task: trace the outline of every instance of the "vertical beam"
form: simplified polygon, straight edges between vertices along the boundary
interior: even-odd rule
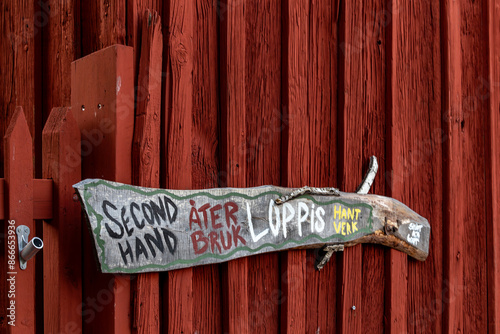
[[[133,143],[132,167],[133,171],[133,184],[146,187],[160,188],[160,161],[161,117],[161,92],[163,41],[161,29],[161,19],[157,13],[144,9],[142,23],[142,41],[136,101],[135,129]],[[134,287],[134,307],[133,328],[135,333],[160,333],[160,304],[159,273],[144,273],[137,276]]]
[[[2,70],[0,74],[0,176],[3,175],[5,154],[3,141],[9,122],[18,106],[22,107],[25,112],[25,118],[32,137],[33,146],[39,149],[40,142],[41,128],[36,128],[41,112],[35,102],[35,79],[36,75],[35,66],[35,41],[39,38],[42,25],[47,16],[47,12],[43,10],[37,13],[37,21],[34,20],[34,6],[32,2],[11,0],[0,2],[0,10],[3,14],[0,18],[0,25],[2,29],[2,38],[0,38],[0,47],[2,51],[0,55],[0,66]]]
[[[72,63],[72,110],[82,135],[82,178],[97,177],[124,183],[131,183],[131,155],[134,115],[134,104],[132,48],[118,45],[113,45]],[[89,232],[83,229],[83,242],[84,261],[83,270],[83,300],[82,311],[84,331],[115,333],[129,333],[131,328],[130,309],[130,278],[125,275],[108,275],[99,273],[94,256],[94,248]]]
[[[91,1],[81,1],[81,25],[82,37],[81,41],[82,47],[81,54],[85,56],[114,44],[125,44],[126,38],[126,11],[127,9],[126,0],[95,0]]]
[[[284,106],[282,127],[284,131],[282,137],[282,185],[290,187],[299,187],[306,185],[321,187],[336,185],[336,145],[330,145],[335,141],[336,115],[336,87],[335,82],[337,25],[335,13],[338,3],[298,1],[288,1],[284,3],[283,30],[284,47],[282,56],[284,67],[283,71],[282,102]],[[286,253],[282,256],[281,281],[282,285],[281,330],[294,333],[314,332],[319,328],[335,328],[336,293],[334,289],[324,289],[325,283],[335,287],[335,277],[336,263],[334,259],[320,274],[315,268],[315,251],[294,250]]]
[[[381,171],[385,170],[385,145],[384,141],[385,129],[385,30],[391,13],[386,10],[384,1],[367,2],[361,1],[342,2],[340,54],[340,109],[341,147],[340,151],[341,161],[339,165],[340,186],[343,191],[354,191],[362,179],[371,156],[376,155]],[[370,245],[359,245],[344,250],[341,265],[342,270],[339,315],[339,332],[345,333],[364,332],[383,332],[383,308],[384,296],[381,287],[384,277],[383,248]],[[383,172],[377,174],[373,187],[374,193],[384,195],[384,185]]]
[[[488,85],[488,25],[487,2],[476,2],[466,1],[460,3],[460,14],[461,49],[455,51],[461,53],[461,90],[463,115],[460,121],[460,128],[465,139],[462,144],[462,160],[463,186],[460,191],[465,194],[465,200],[462,204],[465,212],[463,224],[464,238],[463,248],[465,252],[455,255],[462,258],[464,268],[464,283],[456,288],[463,290],[464,295],[463,332],[477,331],[483,333],[487,332],[488,309],[487,242],[488,223],[487,218],[487,205],[478,205],[478,203],[486,203],[488,189],[485,189],[486,176],[488,168],[485,147],[488,130],[487,120],[490,108],[489,98],[490,92]]]
[[[171,2],[167,8],[167,15],[169,22],[167,65],[168,77],[167,89],[165,93],[166,104],[165,125],[166,175],[166,182],[165,187],[176,189],[189,189],[193,187],[192,180],[193,160],[191,145],[193,121],[193,85],[192,81],[193,63],[193,13],[194,7],[192,1],[185,0]],[[164,327],[168,333],[193,333],[193,268],[187,268],[166,273],[168,278],[164,286],[165,296],[164,316],[168,322]]]
[[[321,143],[309,143],[315,140],[311,138],[309,121],[315,119],[309,116],[308,99],[308,68],[309,4],[307,0],[292,0],[284,2],[283,10],[284,32],[284,47],[282,56],[284,65],[283,74],[283,102],[287,114],[283,117],[289,121],[288,126],[282,137],[282,158],[282,185],[288,187],[301,187],[305,185],[312,185],[310,166],[312,156],[311,147],[319,146]],[[290,250],[281,255],[281,287],[283,302],[281,306],[281,330],[285,333],[304,333],[306,329],[305,285],[306,281],[306,250]]]
[[[39,19],[46,20],[43,30],[42,38],[43,52],[41,52],[43,72],[41,85],[43,121],[46,121],[53,107],[70,105],[71,101],[71,86],[70,82],[71,74],[71,63],[79,53],[80,44],[79,37],[76,33],[77,27],[77,7],[80,5],[78,0],[63,1],[51,0],[46,1],[40,1],[41,5]]]
[[[448,302],[444,307],[443,327],[450,333],[455,333],[463,331],[464,297],[462,286],[464,277],[464,265],[462,255],[466,253],[464,249],[464,224],[466,220],[464,208],[466,201],[466,193],[462,190],[464,179],[462,171],[464,167],[462,156],[462,144],[465,140],[461,125],[463,117],[462,102],[462,67],[461,62],[462,56],[460,52],[461,46],[461,21],[460,2],[448,0],[443,2],[442,11],[443,64],[444,70],[443,84],[444,98],[443,130],[447,140],[443,143],[444,183],[443,190],[444,208],[443,223],[446,227],[444,237],[444,281],[446,285],[443,294],[444,300]]]
[[[442,309],[440,305],[442,301],[442,227],[440,223],[442,219],[442,174],[441,91],[441,73],[439,3],[430,1],[415,3],[392,3],[388,9],[392,14],[391,26],[389,30],[388,47],[389,88],[388,93],[389,116],[387,125],[390,130],[388,141],[388,153],[386,178],[388,187],[387,194],[403,202],[430,221],[432,228],[429,257],[425,262],[421,263],[408,259],[406,255],[389,250],[386,265],[387,278],[386,291],[386,330],[391,333],[397,333],[427,328],[434,332],[440,332],[442,323]]]
[[[281,124],[281,6],[278,1],[268,0],[259,3],[252,1],[240,3],[236,2],[232,6],[244,6],[245,37],[246,47],[245,64],[246,124],[241,126],[247,126],[247,139],[246,180],[247,186],[257,186],[265,184],[280,184]],[[276,333],[279,327],[280,282],[279,259],[279,253],[264,254],[248,258],[249,328],[251,332],[268,333]]]
[[[82,301],[81,254],[81,235],[80,206],[78,202],[73,200],[73,185],[81,180],[80,139],[80,132],[69,108],[54,108],[51,113],[43,130],[43,177],[53,181],[54,191],[52,201],[53,219],[45,222],[43,230],[43,240],[46,246],[43,251],[44,291],[44,332],[49,333],[72,332],[80,332],[82,328],[82,314],[77,311]]]
[[[246,122],[245,65],[246,43],[240,42],[246,40],[244,3],[234,6],[232,2],[222,1],[219,10],[221,14],[220,21],[220,37],[219,44],[222,51],[220,56],[221,100],[221,157],[221,167],[224,173],[220,178],[221,186],[245,187],[247,171],[247,148],[246,144],[247,136]],[[223,307],[222,312],[225,316],[223,326],[224,332],[235,333],[249,333],[249,326],[248,267],[248,258],[240,258],[222,265],[223,271],[222,283],[223,289]]]
[[[219,92],[217,74],[218,67],[217,60],[217,4],[211,0],[197,0],[193,11],[194,19],[194,37],[193,50],[195,57],[193,63],[193,130],[192,143],[193,167],[192,172],[193,188],[210,188],[218,186],[218,165],[217,146],[219,133],[218,96]],[[193,290],[195,301],[193,305],[193,331],[218,333],[222,331],[220,265],[215,265],[193,267]]]
[[[217,58],[216,6],[211,0],[172,2],[168,8],[165,17],[169,18],[167,81],[165,96],[165,142],[164,146],[166,153],[166,187],[181,189],[216,187],[218,179],[217,152],[218,121]],[[221,326],[219,269],[217,265],[212,265],[175,271],[168,273],[168,282],[165,286],[166,295],[168,325],[163,327],[170,332],[222,332]]]
[[[141,34],[143,23],[144,11],[149,10],[153,12],[162,13],[163,2],[159,0],[130,0],[126,1],[127,5],[126,13],[127,15],[126,19],[127,37],[127,45],[133,47],[134,51],[134,64],[135,82],[137,86],[137,77],[139,69],[140,56],[141,52]]]
[[[18,241],[17,234],[15,239],[7,238],[11,224],[7,221],[14,222],[15,229],[20,225],[28,226],[30,230],[29,239],[33,238],[36,234],[33,218],[33,175],[32,142],[28,125],[22,107],[17,107],[4,136],[5,168],[5,182],[8,193],[7,206],[7,219],[3,225],[2,271],[8,273],[1,283],[2,292],[2,329],[7,333],[35,333],[36,327],[35,318],[36,314],[35,303],[35,274],[36,256],[28,262],[25,271],[19,268]],[[15,265],[7,262],[9,252],[10,240],[15,240]],[[7,311],[7,307],[11,307],[13,301],[15,306],[14,315],[15,319],[6,317],[12,312]],[[14,291],[15,296],[10,295],[6,291]],[[14,326],[7,323],[14,319]]]
[[[490,105],[486,123],[489,124],[488,133],[486,139],[486,151],[487,163],[486,167],[487,211],[487,227],[488,291],[488,332],[493,333],[500,331],[500,212],[500,187],[499,183],[500,163],[500,136],[497,135],[500,128],[500,119],[498,112],[500,109],[500,65],[499,61],[500,49],[500,1],[496,0],[492,0],[488,2],[488,27],[489,93]]]
[[[222,90],[223,120],[234,127],[226,129],[231,132],[223,139],[229,140],[222,143],[223,151],[223,164],[226,168],[228,183],[237,182],[239,186],[253,186],[267,184],[276,184],[280,183],[281,110],[280,88],[281,68],[281,5],[275,1],[266,1],[259,3],[248,1],[228,1],[220,4],[222,39]],[[227,311],[229,315],[226,330],[245,333],[252,332],[277,332],[279,327],[279,305],[281,301],[279,286],[279,254],[267,254],[227,263],[227,285],[235,289],[225,293]],[[238,80],[234,87],[230,85]],[[236,114],[240,109],[243,114]],[[229,187],[238,185],[230,183]]]
[[[296,150],[303,141],[301,131],[307,131],[309,135],[309,175],[302,175],[311,186],[338,186],[337,178],[338,172],[337,148],[338,129],[337,125],[338,105],[337,97],[338,57],[338,13],[339,1],[312,1],[309,6],[308,20],[300,24],[308,25],[307,70],[308,75],[307,82],[307,123],[292,113],[291,104],[287,108],[289,115],[284,117],[285,124],[289,123],[288,134],[288,142],[293,142]],[[336,327],[337,318],[337,264],[336,257],[332,258],[327,266],[319,272],[315,267],[315,259],[317,255],[315,250],[306,250],[305,302],[306,332],[330,331]],[[301,172],[300,157],[296,162],[291,161],[290,167],[296,175]]]

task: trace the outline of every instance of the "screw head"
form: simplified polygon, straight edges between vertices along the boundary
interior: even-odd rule
[[[353,311],[356,310],[356,306],[353,305],[351,308]]]

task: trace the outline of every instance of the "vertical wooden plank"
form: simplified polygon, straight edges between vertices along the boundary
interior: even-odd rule
[[[43,52],[41,52],[43,74],[40,88],[42,96],[43,121],[46,121],[53,107],[60,106],[69,106],[71,102],[71,86],[70,82],[71,70],[71,63],[80,52],[80,48],[79,37],[76,33],[75,25],[77,20],[76,16],[78,12],[79,0],[63,1],[49,0],[47,1],[40,1],[40,18],[46,20],[43,30],[42,38]]]
[[[429,257],[425,262],[421,263],[408,259],[406,255],[392,251],[388,251],[386,295],[386,331],[393,333],[424,330],[431,332],[441,332],[442,310],[441,306],[442,298],[442,194],[441,99],[441,73],[439,4],[431,1],[414,3],[393,3],[391,27],[389,33],[388,68],[390,68],[388,97],[389,115],[387,125],[389,129],[387,167],[388,195],[402,201],[430,221],[432,228]]]
[[[180,189],[217,187],[217,137],[218,133],[217,74],[217,62],[216,5],[211,1],[201,0],[193,3],[189,1],[172,3],[166,9],[169,22],[167,77],[165,96],[165,120],[166,186]],[[164,330],[170,332],[221,332],[219,267],[216,265],[168,272],[168,280],[164,287],[166,294],[163,302],[169,306],[164,307],[168,324],[163,326]]]
[[[194,53],[193,70],[193,130],[192,143],[193,167],[192,172],[193,188],[209,188],[218,186],[218,173],[219,169],[217,152],[219,131],[218,100],[219,93],[217,75],[218,66],[217,61],[217,3],[211,0],[197,0],[193,12],[195,18],[194,25],[194,38],[193,49]],[[193,311],[193,332],[212,332],[217,333],[222,332],[220,265],[207,265],[193,268],[193,292],[194,296]]]
[[[134,134],[132,163],[133,183],[140,186],[156,188],[160,187],[160,150],[161,128],[161,91],[163,38],[161,30],[161,20],[158,14],[145,9],[143,13],[142,26],[142,41],[136,101],[135,130]],[[134,307],[133,330],[137,333],[160,333],[160,306],[159,273],[146,273],[137,275],[134,287]]]
[[[33,218],[33,177],[32,142],[28,124],[24,115],[22,107],[17,107],[5,134],[4,141],[5,158],[4,162],[6,187],[9,193],[7,201],[7,219],[3,225],[3,240],[2,269],[6,274],[1,286],[2,290],[2,331],[9,333],[35,333],[36,327],[35,319],[36,315],[35,302],[35,274],[36,256],[28,262],[25,270],[21,270],[19,266],[19,257],[17,249],[17,234],[15,238],[15,264],[8,263],[7,258],[9,246],[7,241],[8,229],[11,224],[7,224],[8,221],[14,221],[14,226],[26,225],[30,230],[29,239],[33,238],[36,234]],[[7,308],[12,306],[14,300],[14,319],[6,316],[13,314]],[[14,292],[14,297],[6,291]],[[7,323],[14,320],[13,325]]]
[[[463,117],[460,121],[461,130],[465,139],[462,146],[463,158],[463,185],[467,186],[461,190],[465,194],[464,247],[465,252],[458,256],[463,257],[464,269],[464,282],[462,287],[464,294],[463,332],[477,331],[487,333],[488,298],[487,263],[487,226],[486,205],[477,205],[486,201],[486,190],[484,185],[486,181],[485,134],[487,116],[489,112],[488,89],[488,51],[487,47],[488,37],[488,29],[486,23],[488,19],[486,2],[465,1],[460,3],[461,21],[461,50],[462,64],[461,90]]]
[[[80,149],[80,132],[69,108],[55,108],[50,114],[43,132],[43,177],[53,181],[54,193],[52,200],[53,208],[53,219],[45,222],[43,230],[43,240],[46,246],[43,251],[44,291],[44,332],[49,333],[72,332],[78,332],[82,330],[82,314],[77,311],[82,301],[81,254],[81,237],[80,204],[73,200],[73,185],[81,180]]]
[[[129,47],[114,45],[72,63],[72,111],[82,134],[82,178],[96,177],[131,184],[131,158],[134,112],[133,67],[133,50]],[[130,304],[130,278],[125,275],[107,275],[98,272],[92,241],[88,232],[84,228],[83,233],[83,300],[82,311],[84,331],[115,333],[127,333],[131,331]]]
[[[486,139],[486,164],[487,226],[488,292],[488,331],[491,333],[500,332],[500,226],[498,222],[500,221],[500,190],[498,174],[500,173],[500,136],[496,135],[500,127],[500,118],[498,114],[500,107],[500,11],[500,2],[497,0],[488,1],[488,31],[489,91],[489,110],[486,123],[489,124],[489,129]]]
[[[247,163],[247,147],[246,143],[247,135],[246,122],[245,65],[246,43],[240,42],[246,40],[245,21],[245,3],[233,6],[234,2],[224,1],[220,3],[220,25],[219,44],[222,51],[220,56],[221,100],[221,167],[224,172],[220,177],[221,186],[240,187],[246,187]],[[222,287],[223,299],[222,312],[224,321],[223,326],[224,332],[235,333],[249,333],[248,259],[249,258],[241,258],[222,265]]]
[[[125,44],[126,40],[126,20],[127,0],[94,0],[90,1],[81,1],[81,43],[82,47],[81,52],[84,57],[89,54],[116,43],[121,44]]]
[[[338,1],[327,2],[319,1],[311,1],[309,5],[309,15],[306,24],[308,28],[307,36],[308,40],[307,53],[307,123],[300,117],[295,117],[292,111],[293,105],[288,106],[289,115],[284,117],[284,121],[289,123],[288,134],[288,142],[293,144],[296,151],[304,141],[302,134],[305,130],[309,135],[302,149],[309,145],[309,174],[300,176],[313,186],[338,186],[337,147],[336,143],[338,138],[337,121],[338,109],[337,105],[338,47]],[[337,293],[336,289],[337,281],[337,261],[335,256],[320,272],[315,269],[316,250],[306,250],[305,302],[306,332],[311,333],[322,332],[330,332],[335,329],[337,320]],[[290,162],[290,167],[297,176],[301,172],[302,166],[297,162],[303,159],[297,156],[299,160]],[[296,186],[301,186],[297,180]],[[286,139],[283,145],[287,145]]]
[[[281,111],[281,6],[277,1],[268,0],[259,3],[251,1],[236,5],[245,5],[245,41],[246,45],[245,68],[245,90],[247,139],[246,180],[247,186],[257,186],[267,184],[278,184],[280,181]],[[276,333],[279,328],[280,279],[279,274],[279,254],[270,254],[253,256],[248,259],[249,326],[251,332],[268,333]]]
[[[167,69],[170,82],[167,83],[166,100],[165,106],[167,110],[165,118],[166,123],[165,127],[166,173],[166,183],[164,187],[178,189],[189,189],[193,186],[191,177],[193,168],[191,144],[193,111],[193,86],[192,82],[193,62],[193,3],[189,1],[174,1],[167,7],[167,16],[169,20],[169,33],[167,63]],[[167,272],[168,278],[164,286],[164,291],[166,292],[164,309],[168,324],[163,326],[164,330],[169,333],[180,332],[189,333],[193,331],[193,272],[191,268]]]
[[[461,46],[461,21],[460,2],[450,1],[444,1],[442,14],[443,62],[444,71],[443,86],[444,95],[443,128],[446,140],[443,146],[444,155],[443,188],[444,208],[443,223],[446,227],[444,237],[444,279],[443,300],[447,303],[443,305],[444,311],[443,326],[446,331],[452,333],[463,331],[464,319],[464,295],[463,291],[464,265],[462,254],[466,254],[464,248],[464,223],[466,219],[464,209],[464,203],[466,203],[466,194],[463,190],[464,177],[462,171],[464,167],[462,156],[462,143],[466,140],[460,123],[463,118],[462,101],[462,67],[461,63],[462,57],[460,52]]]
[[[266,1],[261,3],[242,1],[228,2],[221,3],[220,10],[221,16],[222,48],[224,53],[221,58],[222,76],[222,104],[223,124],[222,133],[229,131],[224,135],[222,164],[228,174],[224,176],[229,186],[252,186],[279,183],[281,122],[280,99],[281,53],[281,7],[276,1]],[[231,262],[226,266],[228,291],[224,293],[226,302],[224,306],[229,316],[225,325],[226,330],[245,333],[252,332],[277,332],[279,327],[279,305],[281,301],[279,286],[279,269],[278,254],[268,254]]]
[[[163,2],[159,0],[126,0],[126,21],[127,45],[133,47],[134,51],[134,61],[135,84],[137,87],[137,79],[139,68],[141,49],[141,34],[143,22],[142,23],[143,15],[145,10],[155,11],[158,13],[162,14],[163,6]]]
[[[284,65],[283,74],[283,104],[288,115],[283,117],[290,122],[282,137],[283,156],[282,169],[282,185],[289,187],[301,187],[305,185],[311,185],[311,176],[310,165],[315,152],[311,152],[311,147],[320,146],[320,143],[314,143],[314,138],[311,138],[309,120],[314,120],[313,115],[309,115],[308,100],[308,69],[309,8],[309,1],[305,0],[292,1],[285,1],[283,6],[284,46],[282,57]],[[306,280],[306,250],[290,250],[281,255],[281,289],[283,296],[283,302],[281,306],[281,331],[287,333],[304,333],[306,326],[305,288]]]
[[[342,190],[354,192],[363,178],[363,172],[367,169],[370,157],[374,155],[378,158],[379,170],[385,171],[385,44],[385,28],[390,18],[385,16],[391,14],[383,1],[369,2],[351,1],[342,3],[341,32],[340,48],[342,52],[340,59],[340,108],[342,108],[340,120],[341,136],[340,150],[339,183]],[[339,316],[339,331],[344,333],[365,332],[382,332],[384,315],[381,306],[384,302],[383,289],[380,288],[384,281],[383,248],[370,245],[359,245],[347,249],[342,253],[341,264],[342,271]],[[371,192],[383,195],[385,186],[383,172],[378,172]]]
[[[35,102],[35,40],[40,37],[40,29],[48,14],[44,11],[37,12],[36,21],[33,2],[8,0],[0,2],[0,10],[2,14],[0,18],[0,25],[2,29],[2,38],[0,38],[0,45],[2,52],[0,56],[0,108],[0,175],[3,175],[4,167],[4,149],[3,138],[18,105],[25,111],[25,116],[33,142],[33,146],[41,149],[39,140],[41,133],[41,127],[35,131],[36,120],[42,114]]]
[[[336,185],[335,145],[327,144],[335,140],[336,116],[336,87],[334,79],[336,56],[335,50],[336,32],[335,12],[337,4],[303,1],[289,1],[284,4],[283,25],[284,48],[282,57],[284,66],[283,79],[283,102],[284,106],[282,155],[283,159],[282,172],[282,184],[289,187],[299,187],[306,185],[323,187]],[[315,252],[297,250],[288,252],[282,256],[282,285],[281,330],[294,333],[328,331],[334,328],[335,320],[336,292],[330,293],[321,285],[322,281],[335,287],[335,262],[334,258],[320,274],[314,268]]]

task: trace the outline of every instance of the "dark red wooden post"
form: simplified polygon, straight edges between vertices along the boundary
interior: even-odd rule
[[[168,13],[169,25],[167,67],[170,71],[165,98],[167,110],[165,120],[168,122],[165,127],[166,171],[166,188],[183,189],[189,189],[193,187],[192,179],[193,159],[191,147],[192,139],[193,101],[193,84],[191,79],[193,71],[193,49],[194,29],[193,14],[194,6],[192,2],[188,1],[177,1],[170,4]],[[181,332],[188,333],[193,331],[193,268],[187,268],[166,273],[168,278],[164,288],[165,293],[164,317],[169,322],[164,327],[168,333]]]
[[[387,48],[387,103],[388,107],[387,130],[387,169],[384,176],[387,182],[387,195],[401,201],[429,220],[432,227],[429,253],[429,257],[422,263],[412,260],[402,253],[391,250],[387,251],[386,274],[386,330],[391,333],[412,332],[424,328],[437,333],[442,329],[442,311],[435,306],[442,300],[442,211],[442,135],[441,130],[442,108],[440,36],[439,22],[440,6],[437,2],[427,1],[414,6],[404,3],[393,4],[387,9],[391,16],[391,22],[388,28]],[[418,57],[415,48],[422,40],[426,40],[424,48],[418,48]]]
[[[227,10],[228,2],[223,2],[223,8],[220,33],[221,53],[221,83],[221,128],[225,129],[221,133],[221,169],[225,172],[221,177],[222,186],[246,187],[247,163],[247,146],[245,79],[245,43],[241,43],[245,38],[244,6],[235,6]],[[248,333],[249,327],[248,268],[248,258],[240,258],[222,265],[223,303],[222,308],[224,332],[232,333]]]
[[[160,188],[160,153],[161,131],[161,94],[163,37],[161,30],[161,20],[156,12],[144,11],[144,16],[142,20],[142,45],[141,49],[136,102],[135,129],[133,143],[132,167],[133,177],[133,184],[147,187]],[[158,273],[145,273],[138,275],[134,285],[134,305],[133,330],[137,333],[160,333],[160,282]]]
[[[134,117],[133,58],[133,48],[120,45],[114,45],[72,62],[72,112],[80,128],[82,143],[82,178],[96,177],[131,184],[131,158]],[[86,227],[83,231],[83,308],[82,313],[84,331],[122,334],[131,332],[130,287],[130,277],[126,275],[112,275],[99,273],[94,255],[95,250]]]
[[[466,193],[461,190],[464,182],[462,154],[464,138],[460,122],[462,111],[462,90],[461,55],[458,51],[461,47],[460,2],[446,0],[443,7],[443,38],[444,54],[443,58],[444,90],[449,93],[444,94],[443,128],[446,139],[443,146],[444,156],[443,186],[444,198],[444,213],[443,218],[445,247],[444,252],[443,270],[445,279],[448,286],[443,295],[448,302],[444,309],[443,327],[447,332],[452,333],[463,331],[464,319],[462,315],[464,311],[464,290],[459,288],[463,285],[464,273],[464,261],[458,254],[464,254],[464,224],[466,218],[463,204],[466,200]]]
[[[36,236],[35,225],[33,219],[33,178],[32,141],[28,125],[22,107],[17,107],[4,136],[4,158],[5,186],[8,193],[6,219],[3,225],[3,232],[5,236],[10,236],[9,229],[16,228],[21,225],[27,226],[30,230],[29,240]],[[18,241],[17,234],[15,234],[15,265],[9,264],[7,256],[12,238],[5,237],[2,271],[7,273],[6,280],[1,281],[2,287],[2,326],[6,333],[35,333],[36,327],[35,319],[36,315],[35,302],[35,272],[36,256],[27,262],[26,270],[21,270],[19,266]],[[14,313],[15,319],[14,326],[7,323],[14,319],[7,317],[12,312],[6,308],[11,306],[13,300],[15,307]],[[9,292],[13,292],[15,296],[11,296]]]
[[[381,195],[385,193],[385,181],[383,176],[385,169],[385,147],[383,139],[385,134],[385,25],[374,17],[370,20],[364,20],[372,13],[380,13],[384,11],[384,1],[366,2],[342,2],[341,30],[340,45],[340,109],[340,144],[339,185],[343,191],[354,192],[361,181],[371,155],[378,157],[379,171],[370,192]],[[384,296],[380,284],[384,279],[383,248],[370,245],[359,245],[345,249],[340,255],[342,272],[340,287],[339,320],[339,332],[345,333],[364,332],[383,332],[383,312]],[[367,37],[360,41],[360,35]]]
[[[288,1],[283,14],[284,26],[283,37],[285,41],[282,56],[284,68],[282,88],[283,103],[282,136],[282,185],[290,187],[300,187],[306,185],[324,187],[337,186],[336,129],[337,118],[336,69],[336,55],[337,23],[335,18],[336,2],[331,3],[325,2],[310,6],[307,1]],[[281,308],[281,330],[290,333],[316,332],[319,327],[327,330],[335,328],[336,316],[336,293],[335,288],[324,290],[324,286],[336,287],[336,262],[334,257],[320,273],[315,268],[315,250],[295,250],[284,253],[281,257],[281,289],[283,294]],[[318,45],[308,49],[307,45]]]
[[[499,1],[488,1],[488,33],[489,39],[488,43],[489,49],[489,94],[490,104],[487,117],[488,131],[486,139],[486,157],[487,161],[486,170],[487,206],[487,242],[488,246],[487,250],[488,272],[488,329],[490,333],[495,333],[500,332],[500,213],[500,137],[498,134],[500,127],[500,117],[498,113],[500,109],[500,65],[497,58],[500,54],[500,27],[498,23],[500,19],[500,10]]]
[[[166,74],[164,143],[164,164],[165,182],[162,186],[175,189],[208,188],[217,186],[217,154],[218,116],[217,59],[216,4],[187,1],[176,1],[165,7],[164,20],[165,24],[164,29],[167,41],[163,45],[168,46],[166,54]],[[164,286],[165,296],[164,300],[165,320],[169,323],[162,326],[166,332],[221,332],[221,327],[219,267],[215,265],[173,271],[167,274],[167,281]]]
[[[81,239],[80,202],[74,199],[74,192],[72,185],[80,181],[81,175],[80,132],[69,108],[54,108],[51,113],[44,128],[42,136],[43,144],[43,177],[52,180],[54,189],[52,199],[53,211],[53,218],[44,222],[43,233],[43,239],[45,246],[43,251],[44,291],[44,332],[49,333],[73,333],[82,331],[82,315],[79,309],[82,302],[81,264]]]
[[[227,175],[223,176],[228,186],[235,187],[240,186],[247,187],[268,184],[280,184],[281,95],[281,8],[276,1],[266,1],[259,3],[249,1],[235,2],[228,1],[220,3],[221,33],[221,71],[222,155],[222,165]],[[265,254],[229,262],[224,269],[224,306],[223,310],[225,331],[243,333],[262,332],[273,333],[279,330],[279,307],[281,300],[279,262],[279,254]]]

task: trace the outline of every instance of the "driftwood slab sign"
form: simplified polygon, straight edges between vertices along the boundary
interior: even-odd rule
[[[400,202],[383,196],[340,192],[333,188],[305,188],[300,190],[269,186],[250,188],[220,188],[201,190],[169,190],[145,188],[96,179],[88,179],[74,185],[81,199],[95,243],[101,270],[108,273],[131,273],[169,270],[226,261],[256,254],[296,248],[320,248],[330,245],[343,247],[363,243],[377,243],[400,250],[419,260],[425,260],[429,248],[430,226],[428,221]]]

